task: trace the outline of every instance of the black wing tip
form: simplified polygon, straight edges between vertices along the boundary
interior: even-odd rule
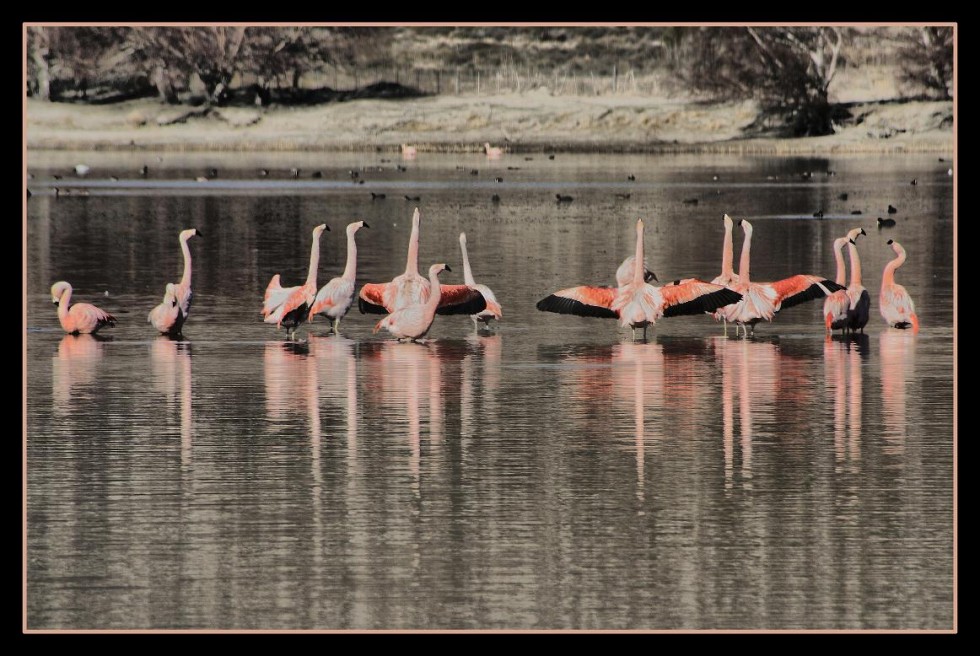
[[[586,304],[576,300],[552,294],[545,298],[537,302],[536,307],[539,311],[551,312],[561,314],[569,314],[586,317],[607,318],[618,318],[616,313],[611,309],[593,305]]]
[[[369,302],[358,296],[358,307],[361,314],[388,314],[387,310],[383,307]]]
[[[786,298],[781,303],[778,311],[809,301],[825,297],[826,295],[820,285],[826,287],[831,293],[842,290],[846,290],[846,287],[829,280],[821,280],[819,285],[815,283],[811,285],[804,290],[792,296]]]
[[[663,316],[668,317],[688,315],[695,315],[713,312],[719,308],[739,302],[742,298],[742,294],[729,289],[725,288],[701,296],[690,301],[665,308]]]
[[[846,290],[846,286],[841,285],[833,281],[825,279],[821,281],[822,286],[823,285],[832,293],[837,291]]]
[[[476,314],[486,309],[486,299],[478,291],[474,298],[459,304],[437,307],[436,314],[445,315],[469,315]]]

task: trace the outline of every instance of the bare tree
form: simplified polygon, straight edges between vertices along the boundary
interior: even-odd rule
[[[953,65],[953,27],[924,26],[912,29],[903,35],[899,54],[903,81],[922,87],[944,99],[952,99]]]
[[[666,32],[664,41],[668,48],[668,61],[684,81],[717,97],[758,98],[765,113],[782,116],[793,135],[812,136],[832,133],[831,108],[828,97],[828,89],[840,65],[845,38],[845,31],[836,27],[706,27],[702,28],[674,28]]]

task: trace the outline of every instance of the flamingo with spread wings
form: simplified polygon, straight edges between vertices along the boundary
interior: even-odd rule
[[[634,337],[636,328],[642,328],[646,340],[646,328],[661,318],[710,312],[719,307],[737,302],[742,297],[737,293],[715,284],[696,279],[689,279],[661,287],[650,285],[645,279],[646,270],[643,266],[643,222],[641,218],[636,225],[636,251],[633,261],[633,276],[618,287],[579,286],[558,291],[539,301],[536,306],[539,310],[580,316],[613,318],[618,319],[621,327],[630,326]]]
[[[451,271],[448,265],[441,263],[431,265],[429,272],[429,282],[433,291],[423,303],[410,304],[390,314],[378,322],[373,329],[373,333],[377,333],[380,329],[385,329],[400,340],[405,339],[416,341],[424,337],[431,327],[440,301],[440,287],[438,276],[442,271]]]
[[[428,300],[430,293],[430,281],[420,275],[418,271],[418,256],[420,225],[420,210],[415,208],[413,216],[411,233],[405,272],[388,283],[371,283],[363,285],[357,298],[360,313],[389,314],[410,305],[420,305]],[[459,314],[473,315],[482,311],[488,306],[486,300],[480,292],[465,285],[441,285],[440,295],[436,313],[444,315]]]
[[[881,315],[889,326],[902,329],[912,328],[914,334],[919,332],[919,322],[913,302],[905,287],[895,282],[894,273],[906,260],[906,251],[898,242],[889,239],[887,243],[896,254],[896,258],[890,261],[885,267],[882,280],[879,301]]]
[[[67,334],[94,334],[105,326],[114,327],[116,322],[115,317],[95,306],[87,303],[70,304],[73,288],[67,281],[58,281],[52,285],[51,290],[52,301],[58,308],[58,316],[60,324]]]
[[[721,308],[719,312],[726,321],[736,323],[736,336],[740,325],[747,335],[749,329],[754,330],[754,325],[763,319],[771,321],[776,312],[803,302],[829,295],[833,292],[844,287],[822,277],[808,274],[799,274],[778,281],[766,283],[751,282],[750,277],[750,250],[753,227],[747,220],[739,220],[745,234],[739,265],[739,282],[730,288],[742,295],[741,301]]]
[[[325,224],[320,224],[312,230],[313,238],[307,279],[303,285],[285,288],[280,285],[280,274],[275,274],[266,288],[262,312],[264,322],[277,325],[277,330],[285,323],[287,327],[287,336],[294,336],[299,325],[308,318],[308,310],[313,305],[317,291],[316,283],[319,258],[319,243],[321,234],[330,228]]]

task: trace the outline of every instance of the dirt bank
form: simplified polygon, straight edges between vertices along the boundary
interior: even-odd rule
[[[302,108],[221,109],[183,116],[189,108],[176,108],[145,100],[98,106],[26,101],[27,148],[31,149],[100,150],[143,149],[185,151],[396,151],[401,143],[415,144],[421,152],[477,151],[486,140],[515,152],[553,151],[568,152],[696,152],[786,154],[929,152],[953,153],[952,102],[862,103],[849,107],[853,118],[831,136],[799,139],[745,138],[747,128],[757,120],[757,106],[751,102],[721,104],[634,96],[554,96],[545,89],[526,93],[495,96],[439,96],[408,100],[356,100]]]

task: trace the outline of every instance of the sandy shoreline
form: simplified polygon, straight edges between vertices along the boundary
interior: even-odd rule
[[[751,102],[705,104],[688,101],[629,96],[587,97],[553,97],[545,92],[494,96],[440,96],[411,100],[360,100],[297,108],[219,109],[176,122],[188,108],[165,106],[149,99],[101,106],[27,101],[25,122],[28,150],[183,151],[246,151],[398,152],[402,142],[417,145],[419,152],[479,152],[486,140],[513,153],[554,152],[581,153],[704,153],[796,155],[842,153],[952,153],[954,141],[952,127],[952,101],[856,104],[850,109],[855,119],[831,136],[808,138],[744,138],[745,130],[757,118],[757,107]]]

